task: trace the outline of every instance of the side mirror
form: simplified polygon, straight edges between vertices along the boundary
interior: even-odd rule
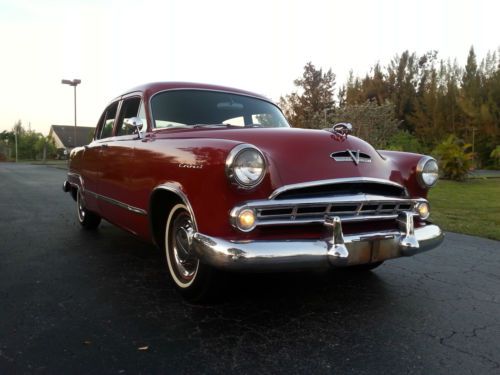
[[[141,131],[143,127],[143,123],[141,118],[137,117],[130,117],[132,118],[127,118],[124,120],[124,124],[125,126],[134,128],[137,133],[139,137],[140,140],[142,137]]]

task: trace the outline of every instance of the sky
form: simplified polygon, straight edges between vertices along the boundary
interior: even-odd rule
[[[22,125],[47,135],[52,124],[74,124],[73,87],[61,84],[61,79],[81,79],[82,83],[77,87],[77,125],[94,126],[105,107],[112,99],[128,89],[143,83],[157,81],[184,81],[210,83],[240,88],[262,94],[275,100],[294,91],[293,80],[301,76],[305,64],[310,61],[318,68],[331,69],[337,76],[337,87],[345,83],[351,69],[355,75],[365,75],[376,62],[386,65],[395,55],[407,50],[421,54],[431,50],[439,50],[439,58],[456,60],[463,66],[469,49],[473,45],[479,59],[500,47],[500,1],[496,0],[299,0],[204,0],[141,0],[0,0],[0,131],[11,130],[16,120],[22,120]]]

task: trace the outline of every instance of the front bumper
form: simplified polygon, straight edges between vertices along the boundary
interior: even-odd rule
[[[263,271],[313,269],[322,269],[372,263],[404,256],[410,256],[427,251],[439,245],[445,239],[442,230],[436,225],[430,224],[414,229],[413,216],[408,213],[402,213],[398,219],[400,230],[363,233],[352,235],[344,235],[339,217],[326,217],[324,225],[328,228],[329,234],[327,238],[322,240],[230,241],[197,233],[192,234],[192,247],[202,262],[218,268],[241,271]]]

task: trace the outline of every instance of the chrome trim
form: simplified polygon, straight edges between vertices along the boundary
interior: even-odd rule
[[[142,139],[143,137],[141,131],[143,127],[143,123],[140,117],[133,117],[132,118],[128,118],[123,121],[123,124],[128,126],[134,128],[138,135],[138,139]]]
[[[422,176],[423,170],[425,166],[425,165],[428,161],[433,160],[437,163],[436,159],[430,156],[423,156],[418,162],[416,167],[416,171],[417,181],[422,188],[427,189],[428,189],[436,185],[436,184],[439,179],[439,167],[438,170],[438,177],[434,183],[430,185],[428,185],[423,181]]]
[[[272,192],[268,199],[272,200],[282,193],[290,190],[310,187],[326,185],[333,184],[350,183],[354,182],[359,183],[376,183],[394,186],[398,187],[402,189],[406,192],[406,190],[404,186],[395,182],[388,180],[376,178],[364,177],[353,177],[349,178],[343,178],[323,180],[312,181],[285,185],[279,188]]]
[[[216,267],[230,270],[247,271],[314,269],[323,269],[371,263],[404,256],[410,256],[430,250],[440,244],[444,240],[444,235],[440,228],[435,225],[430,224],[413,230],[419,247],[406,247],[401,245],[401,238],[406,234],[398,230],[363,233],[352,235],[343,235],[343,244],[347,253],[339,252],[335,244],[340,245],[341,226],[336,233],[332,227],[332,232],[327,239],[298,240],[230,241],[205,235],[201,233],[195,233],[193,237],[193,248],[202,262]]]
[[[415,235],[414,228],[414,222],[413,215],[407,212],[403,212],[398,215],[398,222],[400,229],[402,233],[399,244],[401,248],[406,249],[419,248],[419,243]]]
[[[171,192],[177,195],[182,201],[187,208],[191,216],[194,231],[197,231],[196,217],[193,209],[186,194],[182,191],[178,184],[168,182],[157,186],[153,190],[152,195],[158,190],[166,190]]]
[[[83,194],[88,194],[99,200],[105,201],[116,206],[123,208],[131,212],[142,215],[146,215],[148,214],[146,210],[129,205],[125,203],[109,197],[99,194],[85,188],[84,185],[82,176],[79,174],[71,172],[68,172],[68,176],[71,176],[79,179],[80,186],[76,186],[79,190],[81,189]],[[74,184],[68,181],[69,184],[74,185]]]
[[[84,181],[81,175],[73,172],[68,172],[67,175],[68,177],[72,177],[79,180],[79,185],[74,183],[70,181],[68,181],[71,185],[77,188],[81,188],[84,192],[85,190],[85,188]]]
[[[336,258],[337,261],[348,261],[349,253],[345,244],[342,228],[341,222],[339,217],[332,217],[326,216],[324,220],[324,225],[330,228],[332,234],[330,242],[329,241],[330,246],[328,250],[332,252],[332,256]]]
[[[72,186],[70,182],[66,180],[66,181],[63,182],[63,186],[62,187],[64,193],[65,191],[65,193],[70,191],[71,187]]]
[[[297,225],[317,223],[322,223],[324,220],[324,215],[332,215],[339,216],[343,222],[353,222],[396,219],[401,212],[400,205],[410,205],[410,209],[404,209],[403,212],[407,212],[412,216],[418,216],[418,212],[415,211],[415,205],[428,201],[422,198],[410,199],[364,194],[357,194],[355,195],[344,195],[322,198],[293,199],[285,200],[258,200],[245,202],[243,205],[234,207],[230,212],[230,221],[231,225],[241,231],[238,225],[237,219],[240,212],[245,209],[253,209],[256,213],[256,220],[252,229],[243,231],[248,232],[258,226],[287,225]],[[286,209],[291,210],[291,213],[278,214],[274,215],[261,215],[261,210]],[[298,213],[299,208],[315,207],[318,206],[324,206],[325,210],[320,212]],[[356,206],[356,210],[336,211],[330,211],[337,205],[349,205]],[[362,210],[365,205],[377,205],[377,209],[362,211]],[[386,209],[384,213],[383,205],[394,205],[394,209]]]
[[[346,136],[352,133],[353,129],[353,127],[351,123],[347,123],[341,122],[342,123],[337,123],[332,126],[332,131],[340,134],[344,136]]]
[[[114,199],[94,192],[87,189],[86,189],[82,192],[93,196],[95,198],[106,202],[127,210],[134,213],[142,215],[147,215],[147,211],[143,209],[135,207]]]
[[[231,183],[243,189],[247,189],[248,190],[254,188],[260,184],[264,178],[267,172],[267,161],[262,151],[255,146],[251,144],[240,144],[231,149],[226,159],[225,166],[225,172],[227,177]],[[233,165],[234,161],[239,154],[246,149],[252,149],[259,153],[262,158],[264,165],[262,173],[258,180],[253,183],[249,184],[245,184],[238,180],[234,172]]]
[[[348,150],[334,152],[330,154],[331,158],[338,162],[354,162],[356,166],[357,165],[361,162],[362,163],[371,163],[372,161],[370,155],[369,155],[365,153],[361,153],[360,150],[354,150],[346,149]],[[336,155],[345,153],[346,151],[349,155],[349,157],[343,156],[336,156]]]

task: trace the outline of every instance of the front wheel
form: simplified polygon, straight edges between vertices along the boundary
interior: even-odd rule
[[[193,249],[192,244],[192,237],[195,231],[193,220],[186,206],[182,204],[177,204],[171,210],[166,223],[165,230],[165,239],[164,244],[169,273],[179,292],[187,299],[193,301],[201,301],[207,299],[211,293],[214,275],[214,271],[211,267],[200,262]]]
[[[96,229],[99,225],[101,221],[101,217],[98,215],[90,211],[85,208],[85,203],[81,193],[81,189],[78,189],[76,202],[77,208],[77,212],[78,220],[81,226],[86,229],[91,230]]]

